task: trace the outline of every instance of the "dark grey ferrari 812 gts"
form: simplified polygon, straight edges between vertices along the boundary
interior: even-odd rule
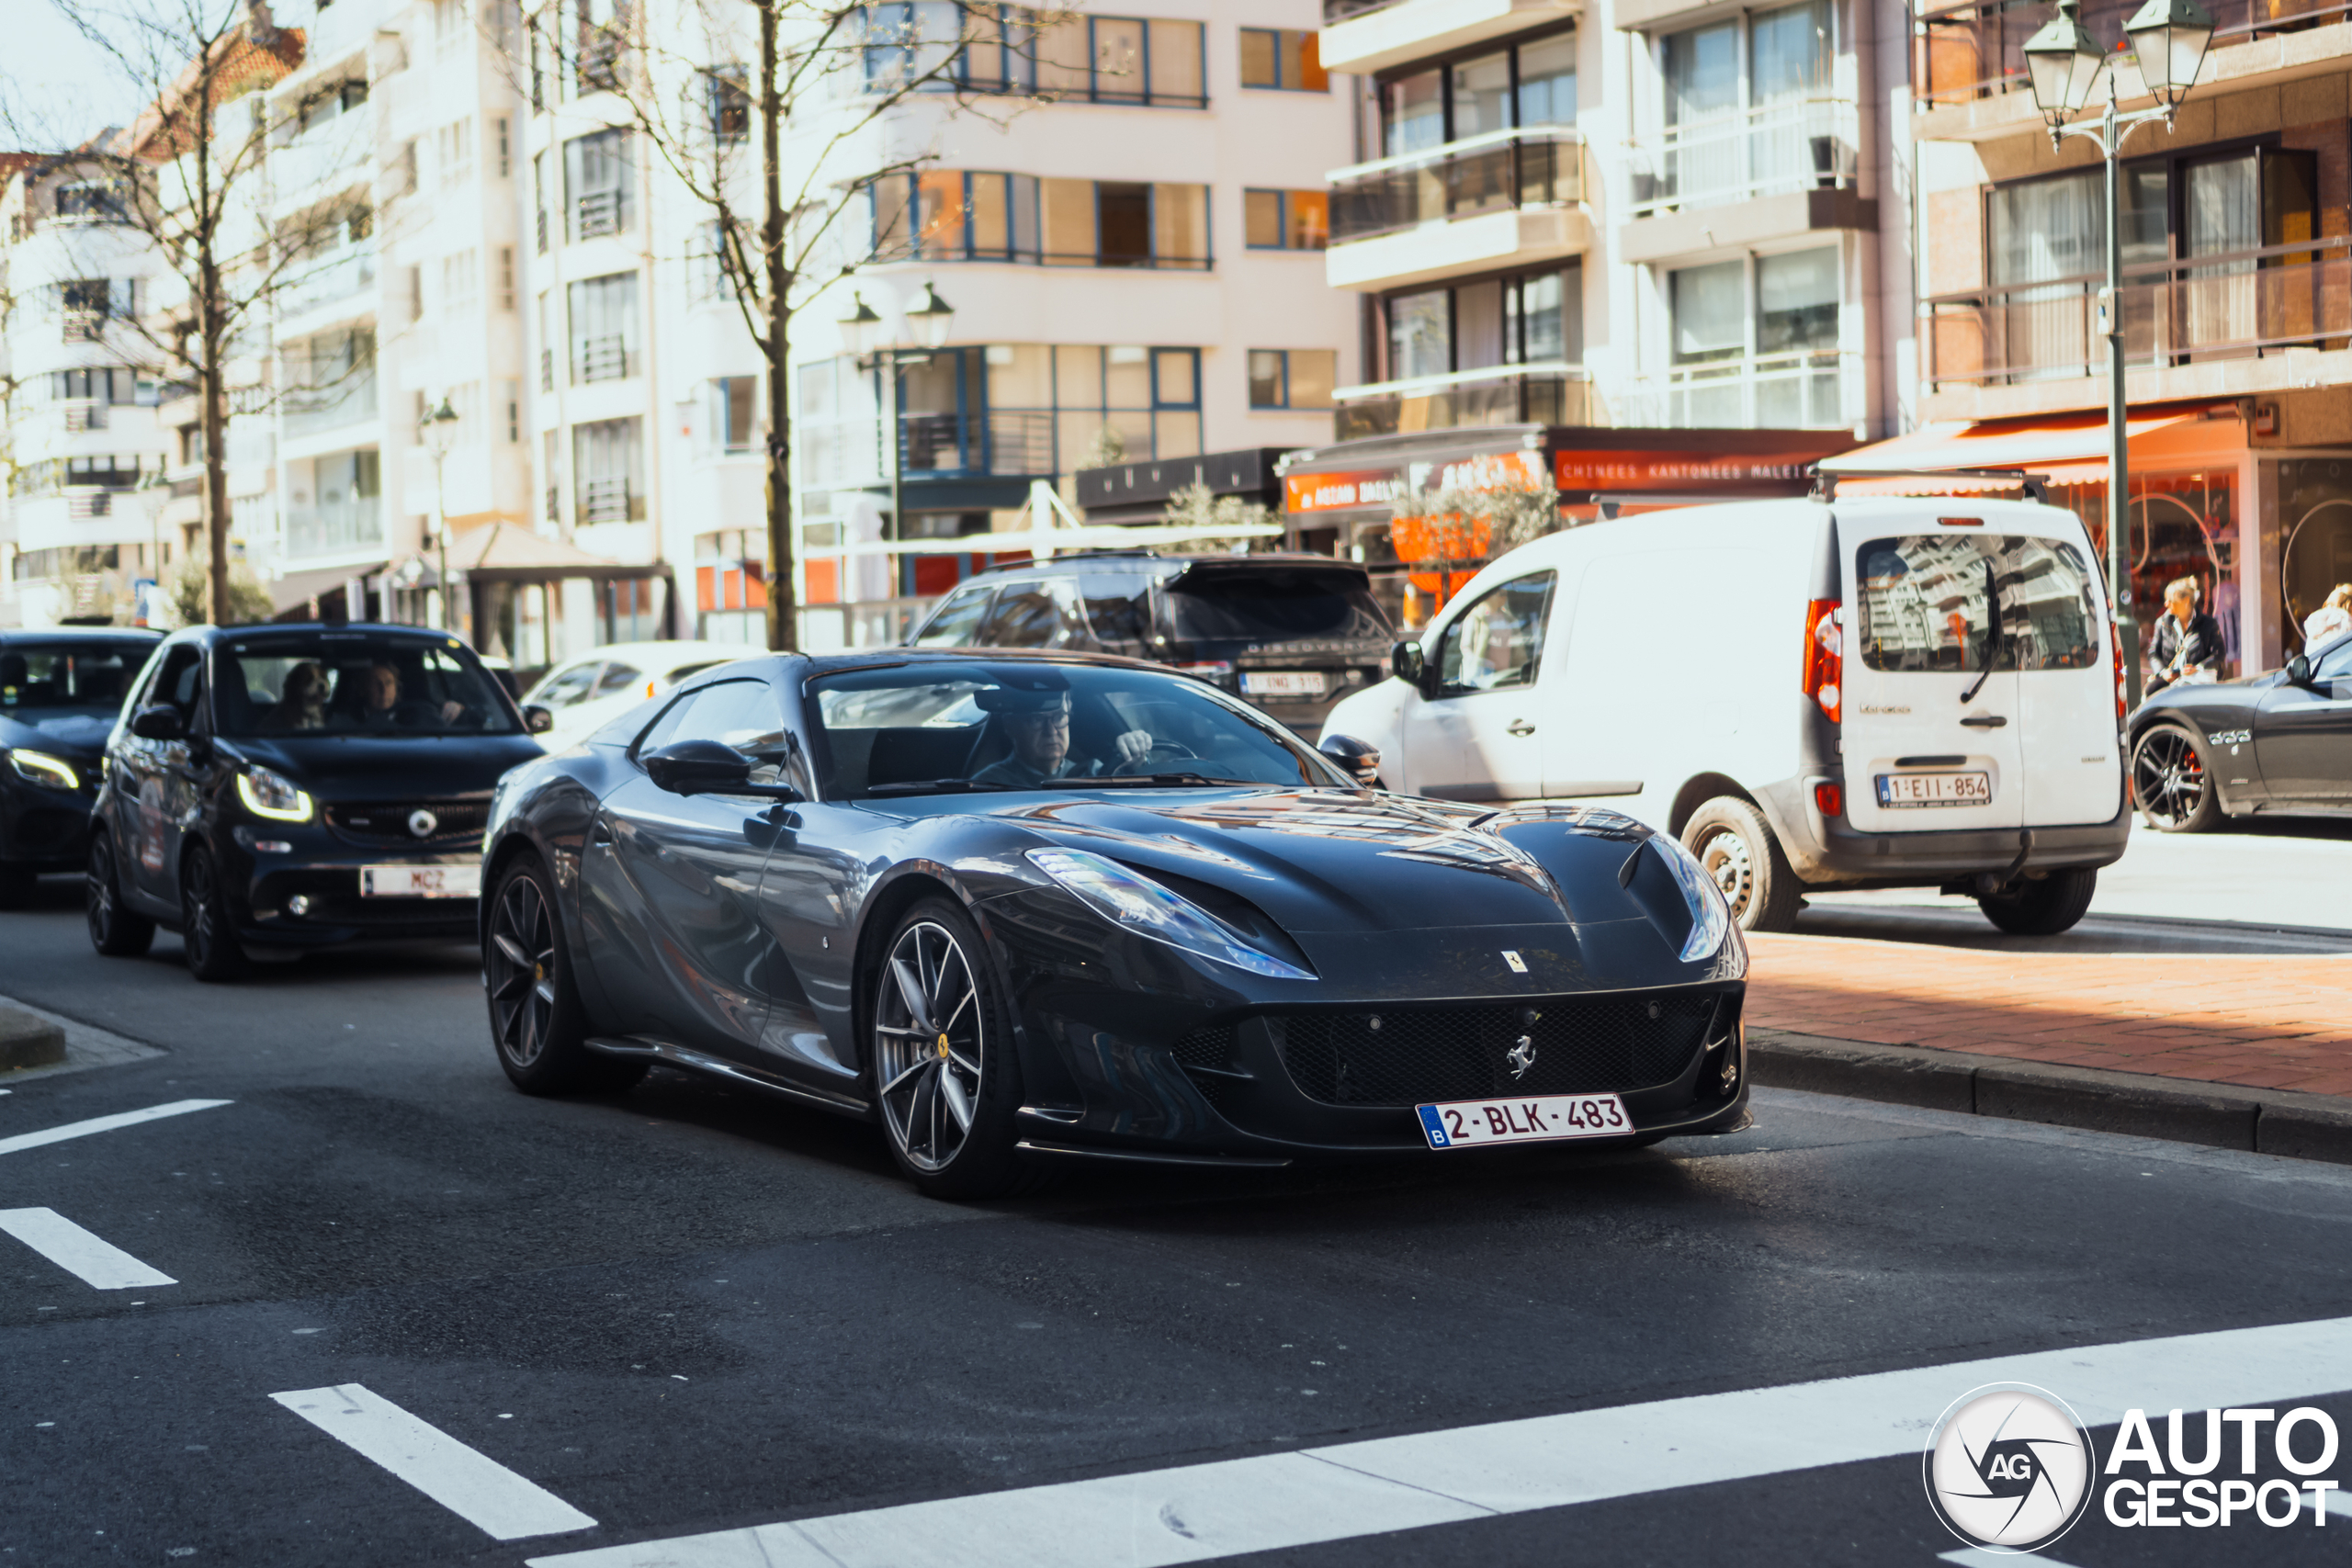
[[[1496,809],[1396,796],[1366,786],[1376,755],[1340,736],[1316,749],[1235,696],[1161,667],[1101,656],[892,649],[746,660],[708,671],[569,750],[523,764],[501,782],[485,840],[481,922],[491,1026],[502,1066],[529,1093],[625,1088],[654,1062],[701,1071],[878,1123],[898,1163],[924,1191],[961,1198],[1007,1191],[1052,1161],[1100,1157],[1238,1168],[1330,1156],[1472,1157],[1489,1147],[1573,1139],[1623,1145],[1745,1126],[1744,948],[1715,887],[1675,840],[1612,811],[1546,803]]]

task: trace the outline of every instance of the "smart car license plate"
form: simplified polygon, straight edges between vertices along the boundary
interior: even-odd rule
[[[1876,775],[1877,801],[1882,807],[1892,808],[1976,806],[1989,803],[1992,794],[1987,773],[1904,773]]]
[[[468,863],[445,865],[380,865],[361,867],[361,892],[364,897],[479,897],[480,886],[480,865]]]
[[[1510,1143],[1621,1136],[1635,1131],[1618,1094],[1532,1097],[1418,1105],[1417,1110],[1430,1148],[1436,1149]]]
[[[1240,675],[1244,695],[1280,697],[1314,698],[1322,696],[1326,691],[1326,675],[1320,671],[1246,671]]]

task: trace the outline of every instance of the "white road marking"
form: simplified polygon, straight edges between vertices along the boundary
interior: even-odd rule
[[[96,1289],[110,1290],[174,1284],[178,1282],[46,1207],[0,1211],[0,1228]]]
[[[2038,1553],[2008,1551],[1997,1552],[1984,1549],[1972,1548],[1946,1552],[1939,1555],[1939,1562],[1954,1564],[1958,1568],[2027,1568],[2039,1563],[2045,1568],[2070,1568],[2057,1560]]]
[[[499,1540],[507,1540],[594,1528],[597,1522],[548,1492],[356,1383],[271,1394],[272,1399]]]
[[[225,1100],[186,1100],[137,1111],[106,1116],[0,1139],[0,1156],[164,1118],[233,1103]]]
[[[958,1497],[531,1559],[532,1568],[1147,1568],[1872,1460],[1917,1457],[1936,1416],[1960,1395],[1991,1382],[2026,1382],[2055,1392],[2089,1425],[2113,1424],[2128,1409],[2254,1405],[2324,1393],[2352,1354],[2352,1317],[2042,1352],[1468,1427],[1272,1455]]]

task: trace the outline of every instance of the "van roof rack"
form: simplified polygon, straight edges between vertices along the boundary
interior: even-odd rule
[[[1871,479],[1900,478],[1991,479],[2017,485],[2037,504],[2050,505],[2047,478],[2020,468],[1889,468],[1847,474],[1826,471],[1815,465],[1812,498],[1826,502],[1835,501],[1837,484],[1840,479]]]

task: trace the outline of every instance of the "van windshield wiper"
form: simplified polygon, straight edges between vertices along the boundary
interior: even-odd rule
[[[1993,558],[1988,555],[1983,558],[1985,580],[1988,619],[1982,665],[1977,678],[1961,696],[1961,704],[1964,705],[1973,699],[1988,679],[1997,661],[2002,634],[2002,615],[1997,593],[1997,581]]]

